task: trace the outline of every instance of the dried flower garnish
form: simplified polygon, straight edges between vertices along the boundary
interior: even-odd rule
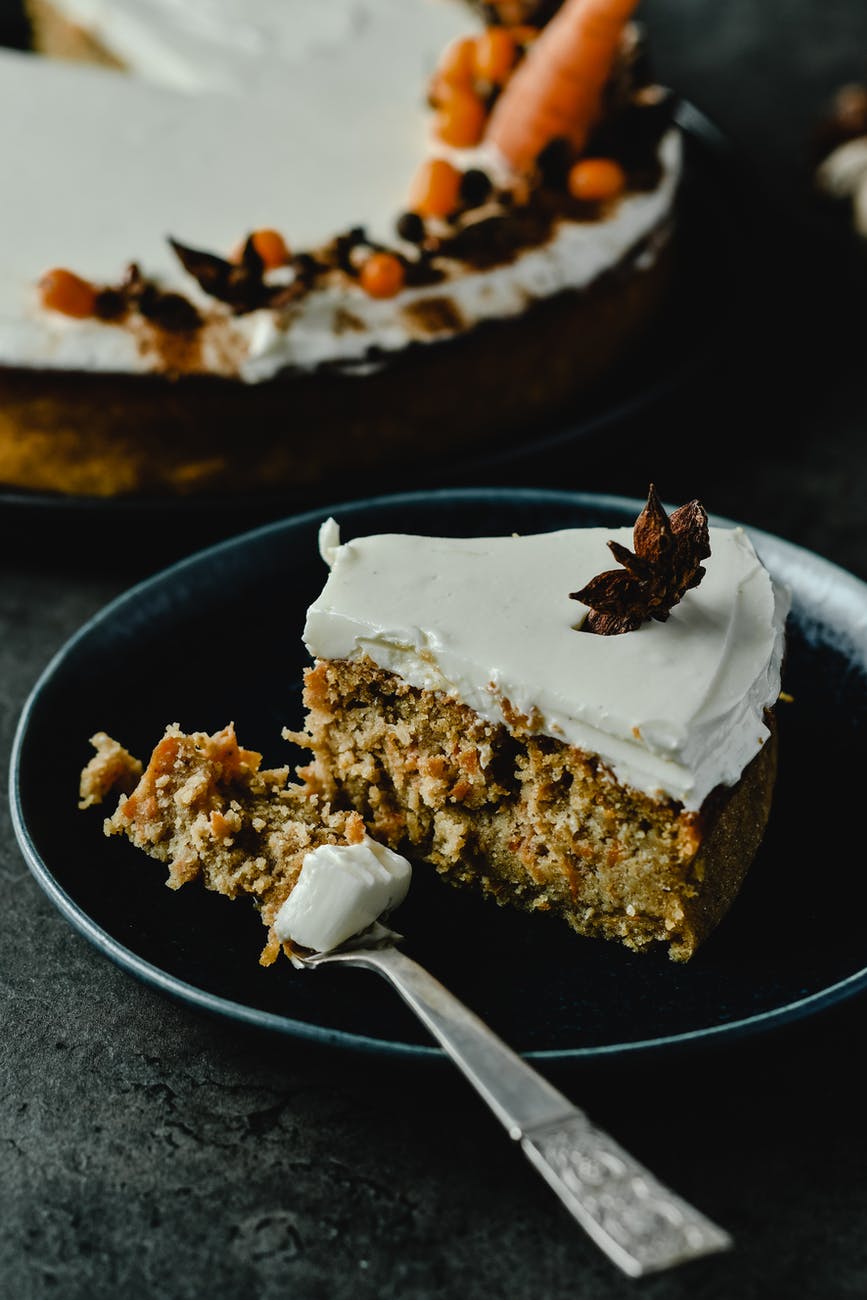
[[[231,261],[208,252],[186,246],[170,238],[169,243],[184,268],[207,294],[230,305],[239,314],[270,305],[277,292],[286,286],[275,287],[267,284],[264,277],[265,265],[255,246],[254,240],[252,236],[246,239],[239,261]]]
[[[651,483],[646,504],[633,527],[634,552],[612,539],[607,544],[623,569],[605,571],[592,579],[578,592],[569,594],[591,608],[580,630],[600,635],[614,635],[635,630],[648,620],[666,621],[672,609],[688,590],[697,586],[706,573],[701,561],[710,555],[707,514],[700,502],[694,499],[668,516]]]

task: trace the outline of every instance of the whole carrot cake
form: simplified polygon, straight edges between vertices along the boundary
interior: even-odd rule
[[[670,280],[682,143],[670,93],[652,78],[634,0],[570,0],[565,4],[474,5],[462,0],[234,0],[218,7],[149,0],[32,0],[35,52],[0,51],[0,114],[17,125],[0,140],[5,195],[0,305],[0,484],[75,494],[189,493],[326,483],[337,473],[421,464],[431,455],[482,448],[551,416],[622,363],[657,316]]]
[[[285,735],[311,752],[293,784],[286,770],[260,776],[253,760],[239,761],[233,731],[189,738],[170,727],[129,798],[124,798],[105,826],[170,864],[172,884],[201,874],[211,888],[256,898],[270,927],[317,837],[362,833],[417,862],[427,862],[448,882],[482,891],[498,902],[557,915],[581,935],[615,940],[638,952],[662,946],[675,961],[688,961],[733,903],[764,836],[776,778],[777,737],[774,710],[780,692],[789,593],[771,578],[744,529],[709,526],[699,501],[667,514],[653,489],[634,529],[575,529],[525,536],[457,539],[386,534],[341,541],[333,520],[322,525],[321,548],[331,573],[308,612],[303,637],[313,659],[305,677],[305,728]],[[98,735],[97,753],[81,779],[86,806],[124,771],[116,743]],[[271,933],[268,957],[281,946]],[[619,568],[603,569],[612,552]]]

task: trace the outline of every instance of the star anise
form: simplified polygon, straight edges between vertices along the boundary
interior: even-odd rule
[[[264,262],[256,250],[251,237],[246,240],[240,259],[235,263],[211,253],[186,246],[171,238],[169,243],[185,269],[207,294],[229,304],[239,314],[269,305],[275,291],[264,280]]]
[[[607,544],[623,569],[605,571],[593,578],[578,592],[569,594],[591,608],[580,630],[600,635],[613,635],[635,630],[648,620],[666,621],[672,609],[688,590],[697,586],[706,572],[700,561],[710,556],[707,514],[700,502],[694,499],[668,516],[651,483],[646,504],[633,529],[634,552],[612,539]]]

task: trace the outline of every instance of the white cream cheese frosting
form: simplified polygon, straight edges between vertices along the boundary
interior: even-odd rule
[[[336,524],[329,519],[320,531],[320,551],[331,569],[323,590],[307,611],[303,640],[314,659],[369,658],[413,686],[446,693],[494,723],[507,723],[515,711],[527,719],[530,729],[599,755],[617,779],[655,798],[671,798],[696,811],[716,786],[734,784],[770,735],[763,714],[778,699],[790,593],[769,575],[744,528],[712,527],[705,575],[699,586],[687,592],[665,623],[652,621],[629,633],[602,637],[579,631],[588,609],[568,595],[614,564],[607,543],[611,538],[632,547],[632,528],[569,529],[531,535],[455,539],[392,534],[355,538],[341,545]]]
[[[274,932],[278,938],[318,952],[330,951],[366,929],[394,910],[406,897],[413,872],[407,859],[366,835],[361,841],[353,844],[322,844],[306,855],[296,884],[274,919]]]
[[[579,290],[640,248],[644,265],[651,264],[668,231],[681,169],[681,139],[675,128],[660,142],[661,180],[652,191],[626,194],[600,221],[559,223],[545,244],[526,249],[512,261],[481,272],[455,262],[442,283],[405,289],[391,299],[374,299],[343,277],[327,278],[284,313],[261,309],[236,317],[201,291],[170,250],[167,237],[226,257],[253,228],[277,227],[296,252],[318,247],[351,226],[364,226],[372,238],[400,248],[394,228],[419,163],[432,147],[424,88],[448,41],[480,30],[481,20],[464,0],[238,0],[222,5],[213,0],[62,0],[58,7],[91,31],[126,63],[126,71],[66,64],[27,53],[0,51],[0,117],[16,126],[0,135],[4,190],[4,257],[0,263],[0,365],[143,373],[164,368],[165,361],[131,326],[75,319],[42,308],[37,296],[38,277],[50,266],[65,266],[97,284],[117,284],[131,260],[166,289],[179,291],[208,312],[196,368],[260,383],[287,369],[370,368],[385,354],[443,337],[423,314],[425,300],[448,298],[461,328],[523,312],[534,301],[562,290]]]

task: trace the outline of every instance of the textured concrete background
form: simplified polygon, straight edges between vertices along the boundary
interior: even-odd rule
[[[582,1236],[463,1082],[447,1069],[429,1071],[264,1037],[178,1006],[130,979],[69,928],[31,879],[16,847],[4,804],[0,811],[0,1292],[1,1300],[250,1297],[558,1300],[613,1300],[638,1295],[655,1300],[861,1300],[867,1293],[867,1128],[864,1121],[863,1000],[767,1039],[667,1063],[573,1069],[555,1080],[665,1179],[735,1233],[738,1251],[635,1284],[621,1277]],[[700,472],[708,507],[799,541],[867,579],[867,412],[863,358],[864,259],[841,226],[815,211],[808,192],[807,141],[816,117],[836,85],[867,73],[867,7],[859,0],[689,0],[645,0],[659,75],[709,114],[732,140],[755,187],[757,214],[772,212],[777,273],[756,294],[779,293],[779,333],[771,329],[756,371],[767,381],[752,393],[732,371],[715,390],[688,395],[657,416],[625,458],[612,446],[523,472],[531,482],[643,496],[650,476],[671,501],[691,497]],[[32,562],[10,545],[0,557],[0,777],[23,698],[45,662],[85,618],[140,574],[137,565],[72,574],[59,557]],[[25,34],[15,9],[0,6],[0,37],[15,45]]]

